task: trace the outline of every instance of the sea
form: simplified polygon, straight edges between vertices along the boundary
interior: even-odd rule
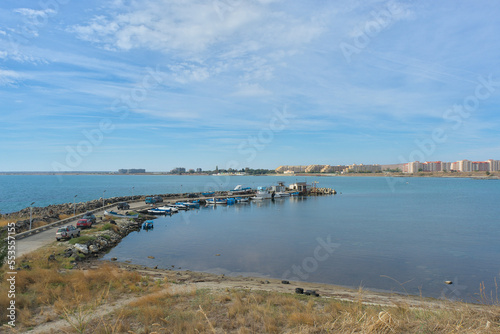
[[[86,201],[103,197],[228,190],[240,184],[246,187],[270,186],[280,181],[290,184],[298,181],[335,189],[338,195],[329,196],[285,198],[244,204],[209,206],[155,219],[153,230],[132,232],[103,258],[116,258],[136,264],[230,275],[253,276],[332,284],[355,288],[481,303],[493,302],[498,298],[497,283],[500,279],[500,180],[458,178],[376,177],[253,176],[79,175],[1,175],[0,180],[0,213],[17,211],[35,202],[34,206],[73,202]]]

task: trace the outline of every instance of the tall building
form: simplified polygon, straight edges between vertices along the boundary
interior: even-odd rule
[[[343,170],[344,173],[348,173],[371,172],[381,172],[382,170],[380,165],[376,164],[372,165],[368,165],[360,164],[361,165],[352,164]]]

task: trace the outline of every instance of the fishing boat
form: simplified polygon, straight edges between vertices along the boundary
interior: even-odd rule
[[[154,225],[153,220],[147,220],[149,221],[145,221],[142,225],[142,228],[145,230],[153,229],[154,227]]]
[[[150,214],[157,214],[162,215],[169,214],[173,213],[172,208],[168,207],[158,207],[160,208],[155,208],[149,209],[146,211]]]
[[[257,190],[257,192],[255,196],[251,197],[252,200],[259,200],[270,199],[272,198],[272,194],[268,191],[266,187],[258,187]]]
[[[181,204],[175,203],[177,204],[172,204],[171,207],[173,207],[179,210],[188,210],[188,207],[186,205],[182,204]]]
[[[174,204],[179,205],[183,205],[189,208],[197,208],[199,207],[199,203],[197,202],[178,202]]]
[[[218,199],[213,198],[211,199],[207,199],[207,204],[212,205],[223,204],[227,204],[227,200],[226,199],[216,198]]]
[[[228,192],[228,195],[240,195],[249,193],[251,190],[251,188],[249,187],[242,187],[242,185],[237,185],[234,189]]]
[[[138,218],[139,215],[137,214],[132,215],[130,214],[120,214],[116,212],[112,211],[104,211],[104,215],[107,216],[109,216],[117,218]]]
[[[170,206],[161,206],[163,207],[158,207],[157,209],[169,211],[172,213],[174,213],[178,212],[178,209],[174,207]]]

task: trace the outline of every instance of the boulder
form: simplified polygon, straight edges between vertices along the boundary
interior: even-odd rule
[[[87,245],[76,243],[74,246],[77,250],[84,254],[88,254],[89,253],[89,249]]]

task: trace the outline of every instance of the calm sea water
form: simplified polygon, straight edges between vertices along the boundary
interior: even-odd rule
[[[479,286],[483,281],[488,291],[495,288],[494,278],[500,281],[500,181],[486,180],[430,178],[402,178],[395,181],[379,177],[307,177],[308,184],[317,179],[319,185],[334,188],[340,193],[334,196],[280,199],[258,203],[203,208],[156,219],[154,230],[131,233],[104,258],[116,257],[122,261],[129,260],[134,263],[169,268],[173,265],[177,268],[235,275],[252,275],[336,284],[353,287],[361,286],[370,289],[474,301],[478,298]],[[133,187],[136,194],[143,194],[198,191],[218,185],[231,188],[238,184],[247,186],[270,185],[281,179],[292,184],[296,177],[236,177],[226,178],[167,176],[67,176],[61,185],[56,177],[46,176],[1,176],[0,208],[15,210],[35,200],[41,203],[71,202],[75,193],[82,199],[93,199],[102,196],[102,190],[106,189],[106,196],[130,195]],[[452,280],[454,285],[444,285],[445,280]]]

